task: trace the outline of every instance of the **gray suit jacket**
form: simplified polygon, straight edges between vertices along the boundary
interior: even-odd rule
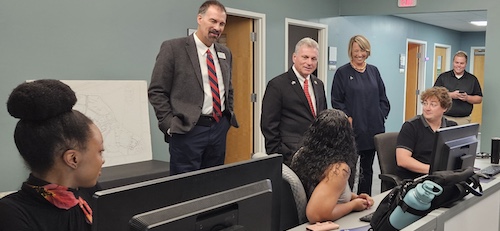
[[[166,135],[166,141],[168,137],[167,132],[169,128],[171,134],[184,134],[190,131],[196,124],[202,112],[204,96],[202,76],[196,46],[193,35],[186,37],[164,41],[161,46],[153,71],[150,85],[148,91],[149,100],[155,111],[159,128]],[[223,81],[225,88],[225,112],[229,115],[231,126],[239,127],[233,111],[234,106],[234,97],[231,77],[232,57],[230,50],[225,46],[215,43],[215,50],[225,54],[226,58],[224,59],[217,56],[223,76]]]

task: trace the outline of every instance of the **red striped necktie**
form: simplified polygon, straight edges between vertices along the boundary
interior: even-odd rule
[[[206,59],[208,69],[209,81],[211,89],[213,102],[213,116],[217,123],[218,122],[219,122],[222,116],[221,107],[221,102],[218,84],[218,81],[215,67],[212,55],[209,49],[207,51],[207,61]]]

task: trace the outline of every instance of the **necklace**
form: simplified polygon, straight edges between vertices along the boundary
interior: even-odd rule
[[[366,62],[363,62],[363,66],[362,67],[358,67],[356,66],[351,62],[350,63],[351,65],[355,70],[360,71],[364,71],[366,67]]]

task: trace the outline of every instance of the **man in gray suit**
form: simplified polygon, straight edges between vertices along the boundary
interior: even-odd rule
[[[239,127],[233,111],[233,89],[231,79],[232,54],[228,48],[216,42],[222,33],[226,22],[226,9],[219,1],[206,1],[200,6],[197,18],[198,27],[196,32],[187,37],[168,40],[162,43],[153,71],[150,85],[148,90],[149,100],[155,111],[159,128],[165,135],[165,141],[169,142],[170,162],[170,171],[172,175],[224,164],[226,145],[226,136],[230,126]]]
[[[283,160],[285,164],[290,165],[293,154],[298,150],[304,133],[313,121],[318,113],[327,108],[326,99],[323,82],[311,73],[316,70],[319,52],[319,46],[317,42],[310,38],[304,38],[296,44],[295,51],[293,55],[293,66],[286,72],[270,80],[267,85],[262,105],[261,124],[261,129],[265,139],[265,147],[267,153],[278,153],[283,155]]]

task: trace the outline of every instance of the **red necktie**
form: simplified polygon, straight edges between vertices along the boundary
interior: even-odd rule
[[[213,102],[213,116],[217,123],[218,122],[219,122],[221,117],[222,117],[221,107],[221,103],[218,85],[218,81],[217,77],[216,70],[211,52],[207,49],[207,61],[206,59],[207,64],[209,77],[209,81],[211,89]]]
[[[308,79],[305,79],[304,84],[304,92],[311,110],[313,116],[315,117],[316,115],[313,104],[311,98],[311,97],[309,93]]]

